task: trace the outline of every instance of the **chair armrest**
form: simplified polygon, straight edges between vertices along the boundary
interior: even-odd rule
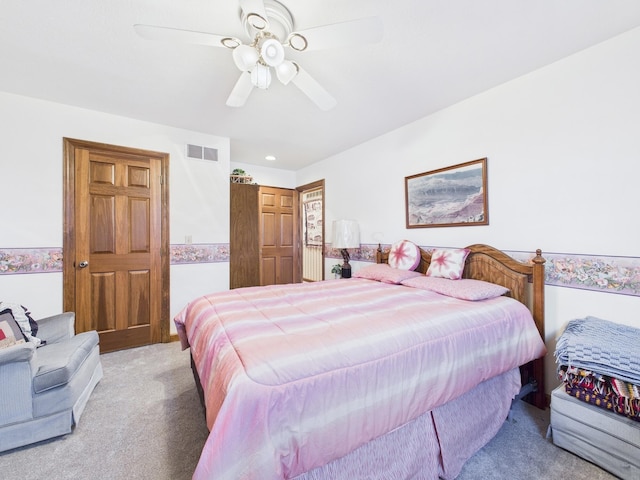
[[[1,349],[0,350],[0,367],[9,363],[30,361],[33,356],[36,349],[35,345],[31,342],[27,342]]]
[[[75,326],[75,312],[66,312],[64,313],[55,315],[37,320],[38,326],[38,330],[37,337],[49,343],[54,343],[64,339],[72,338],[75,334],[74,328]]]

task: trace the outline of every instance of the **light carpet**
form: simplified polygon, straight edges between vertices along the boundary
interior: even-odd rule
[[[187,480],[191,478],[208,433],[190,367],[188,351],[181,351],[178,343],[159,344],[104,354],[101,358],[105,375],[95,389],[75,430],[69,435],[0,454],[0,478],[10,480],[55,480],[78,479],[101,480]],[[506,479],[533,480],[543,479],[584,480],[608,480],[616,478],[601,469],[553,445],[546,437],[550,410],[542,411],[518,401],[511,415],[493,440],[468,461],[458,480]]]

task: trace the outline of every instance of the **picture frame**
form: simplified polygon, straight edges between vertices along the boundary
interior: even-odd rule
[[[476,160],[405,177],[405,192],[406,228],[415,228],[488,225],[487,157]]]

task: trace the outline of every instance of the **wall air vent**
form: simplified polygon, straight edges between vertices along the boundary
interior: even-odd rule
[[[187,144],[187,157],[191,158],[212,161],[218,161],[218,150],[215,148],[209,147],[190,144]]]

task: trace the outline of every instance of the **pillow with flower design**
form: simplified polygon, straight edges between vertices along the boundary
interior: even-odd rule
[[[388,258],[388,264],[393,268],[404,270],[414,270],[419,264],[421,257],[419,246],[407,240],[395,242],[391,247]]]
[[[432,252],[430,265],[426,273],[427,276],[445,278],[453,280],[461,279],[463,272],[466,258],[471,250],[464,248],[437,248]]]

